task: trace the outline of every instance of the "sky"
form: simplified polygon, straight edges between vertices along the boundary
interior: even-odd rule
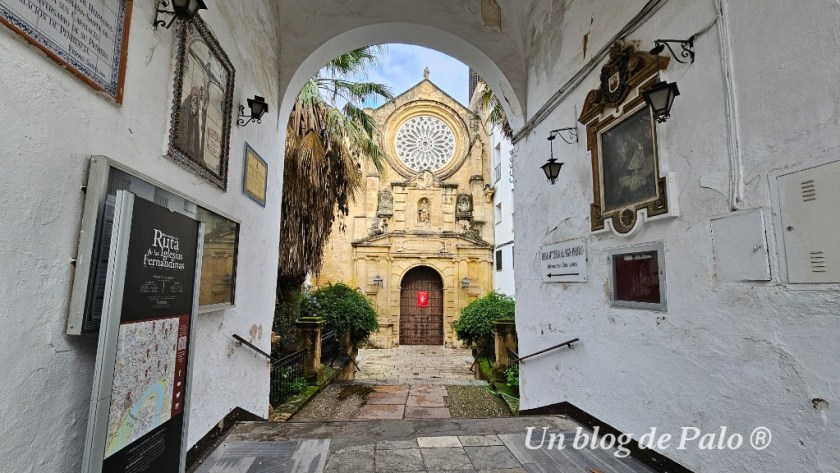
[[[368,80],[388,85],[395,96],[399,95],[423,79],[423,71],[427,66],[430,70],[430,80],[455,99],[463,104],[468,105],[468,67],[456,59],[436,51],[418,46],[402,44],[388,44],[380,65],[373,68],[368,72]],[[381,105],[381,103],[365,104],[374,107]]]

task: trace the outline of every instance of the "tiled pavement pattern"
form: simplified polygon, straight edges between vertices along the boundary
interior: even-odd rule
[[[415,385],[409,386],[389,385],[387,386],[373,386],[374,392],[368,393],[366,405],[361,406],[355,418],[362,420],[411,419],[451,418],[450,413],[444,398],[447,394],[446,386],[440,385]]]
[[[304,473],[440,472],[444,471],[498,473],[508,472],[549,473],[589,473],[596,471],[607,473],[644,473],[653,471],[631,459],[616,459],[611,451],[539,449],[531,450],[524,447],[527,426],[535,426],[540,433],[545,426],[552,433],[573,431],[578,425],[562,417],[512,417],[508,418],[456,420],[417,420],[311,423],[240,423],[207,460],[196,469],[194,473]]]
[[[384,384],[443,384],[454,385],[475,383],[474,375],[469,370],[473,360],[469,349],[457,349],[438,346],[402,346],[392,349],[360,349],[357,359],[361,372],[356,374],[356,381]]]

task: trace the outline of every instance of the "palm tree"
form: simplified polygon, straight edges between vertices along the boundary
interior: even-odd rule
[[[479,99],[479,106],[482,112],[487,114],[486,124],[499,127],[503,135],[508,139],[512,139],[513,135],[513,131],[506,114],[498,98],[487,84],[483,80],[479,79],[479,87],[481,87],[481,93]]]
[[[319,271],[322,262],[323,248],[330,235],[337,212],[348,213],[348,204],[363,187],[363,177],[360,168],[360,159],[370,159],[377,169],[382,169],[383,152],[375,139],[376,127],[372,119],[362,108],[365,102],[372,99],[390,100],[394,97],[386,85],[360,80],[371,65],[376,64],[383,51],[382,46],[371,46],[351,51],[336,58],[305,84],[298,97],[288,122],[283,192],[281,242],[278,270],[278,301],[296,297],[288,291],[294,291],[301,286],[307,274]]]

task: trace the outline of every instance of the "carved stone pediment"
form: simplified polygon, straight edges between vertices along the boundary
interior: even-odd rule
[[[584,126],[600,114],[608,107],[616,108],[625,101],[633,90],[659,71],[667,68],[670,58],[661,56],[656,56],[644,51],[638,51],[634,45],[622,41],[618,41],[610,47],[609,61],[602,67],[600,75],[600,88],[591,90],[587,96],[579,120]]]

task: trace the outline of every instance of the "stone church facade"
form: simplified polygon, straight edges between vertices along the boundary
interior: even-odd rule
[[[492,289],[492,253],[494,236],[487,139],[478,116],[449,96],[428,79],[428,72],[425,79],[392,101],[374,110],[368,110],[379,126],[378,139],[386,157],[381,173],[367,159],[361,163],[365,179],[365,190],[350,206],[349,215],[338,221],[325,250],[324,268],[312,281],[317,286],[333,282],[343,282],[360,289],[374,301],[379,315],[380,330],[371,338],[374,344],[385,347],[409,344],[454,346],[458,344],[452,325],[463,307]]]

